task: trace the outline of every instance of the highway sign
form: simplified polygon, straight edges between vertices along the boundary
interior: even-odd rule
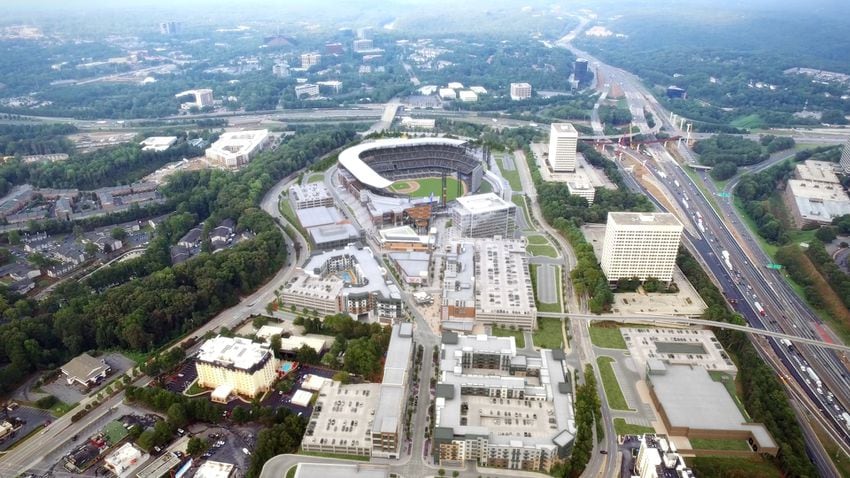
[[[765,266],[769,269],[779,270],[782,269],[782,265],[773,263],[769,263]]]
[[[721,192],[716,194],[718,195],[716,196],[723,198],[728,198],[731,196],[730,193],[726,192]]]

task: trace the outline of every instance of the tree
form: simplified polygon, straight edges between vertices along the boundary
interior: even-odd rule
[[[8,240],[11,245],[19,245],[21,242],[20,232],[16,230],[11,230],[7,235]]]
[[[270,339],[270,347],[273,352],[276,356],[279,356],[281,351],[281,334],[273,334]]]
[[[209,444],[206,440],[196,437],[191,437],[187,444],[187,453],[193,456],[198,456],[202,453],[207,449]]]
[[[830,243],[835,240],[837,236],[835,228],[827,226],[825,226],[818,229],[815,233],[815,237],[820,240],[824,243]]]
[[[319,362],[320,358],[318,353],[311,347],[305,344],[296,350],[295,356],[295,360],[302,363],[311,364],[315,364]]]
[[[710,173],[712,177],[716,180],[720,181],[728,179],[734,176],[737,172],[737,165],[730,161],[725,161],[720,163],[713,167]]]
[[[334,374],[332,378],[333,381],[337,381],[343,384],[346,384],[350,382],[350,374],[347,372],[343,371],[339,371]]]
[[[189,422],[185,408],[182,404],[178,403],[174,403],[168,408],[167,413],[168,419],[171,424],[178,428],[182,428],[186,426]]]
[[[89,241],[85,243],[84,248],[84,252],[87,257],[94,257],[97,253],[99,250],[97,246],[94,242]]]
[[[116,227],[111,230],[110,235],[113,239],[118,240],[123,242],[127,239],[128,235],[127,231],[120,227]]]

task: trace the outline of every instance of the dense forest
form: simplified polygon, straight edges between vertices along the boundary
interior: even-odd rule
[[[580,38],[579,46],[618,66],[638,75],[648,86],[655,88],[657,95],[668,108],[703,125],[719,124],[750,128],[771,125],[802,125],[839,121],[850,112],[850,104],[840,98],[847,93],[848,85],[837,82],[818,82],[804,75],[783,73],[790,68],[805,67],[850,73],[847,40],[836,33],[848,29],[843,15],[826,16],[814,9],[790,15],[778,8],[751,9],[740,7],[695,5],[690,5],[691,15],[657,14],[656,9],[671,9],[666,5],[655,5],[642,11],[632,10],[628,14],[606,24],[607,28],[623,35],[604,38]],[[676,85],[687,90],[689,98],[672,100],[663,97],[667,85]],[[816,115],[794,115],[802,111],[816,112]],[[787,34],[805,31],[805,35]]]
[[[355,136],[349,129],[336,131],[299,134],[286,141],[275,150],[261,154],[245,169],[235,174],[211,170],[176,175],[167,185],[164,192],[176,206],[178,214],[170,216],[144,256],[121,268],[123,272],[98,283],[119,283],[99,292],[88,283],[74,282],[61,285],[44,301],[39,303],[6,295],[0,309],[3,317],[12,317],[0,325],[0,383],[5,391],[11,390],[32,371],[56,367],[75,355],[87,350],[120,348],[140,352],[148,352],[198,327],[225,308],[238,302],[239,297],[252,291],[276,271],[285,259],[282,236],[271,218],[257,207],[263,195],[276,181],[305,166],[323,154],[343,145]],[[170,267],[166,247],[197,221],[209,218],[214,222],[228,217],[237,219],[237,229],[254,231],[256,238],[214,255],[205,253],[190,261]],[[135,277],[137,271],[157,271],[145,277]]]
[[[18,156],[61,153],[71,153],[74,148],[73,144],[64,136],[75,133],[79,130],[71,124],[56,124],[42,124],[24,125],[0,124],[0,156]]]

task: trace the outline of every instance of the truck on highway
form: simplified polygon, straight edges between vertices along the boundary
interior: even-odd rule
[[[759,314],[759,315],[764,316],[766,316],[766,313],[764,309],[760,303],[758,302],[754,302],[754,306]]]
[[[848,427],[849,429],[850,427],[850,413],[846,412],[843,412],[841,416],[843,420],[844,420]]]
[[[674,180],[674,184],[676,187],[677,188],[681,188],[681,186],[679,182],[677,181],[679,180]]]
[[[689,209],[689,205],[687,199],[683,199],[683,204],[686,210]]]
[[[780,339],[780,343],[786,347],[786,348],[790,348],[792,346],[792,342],[791,344],[790,340],[783,338],[784,339]]]
[[[721,253],[725,264],[730,271],[734,270],[733,269],[730,259],[730,255],[728,251],[724,249]],[[762,315],[764,315],[763,312]]]
[[[822,383],[819,377],[814,371],[811,367],[807,367],[806,370],[807,375],[809,376],[811,380],[819,389],[822,388]]]
[[[703,223],[701,219],[700,219],[697,224],[697,226],[701,233],[705,234],[706,232],[706,230]]]

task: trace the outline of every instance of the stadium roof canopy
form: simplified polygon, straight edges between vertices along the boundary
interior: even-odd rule
[[[339,155],[339,163],[347,170],[361,183],[372,188],[383,189],[392,185],[395,181],[386,179],[375,171],[365,162],[361,159],[361,155],[367,151],[428,145],[449,146],[459,146],[466,143],[466,140],[442,138],[389,138],[359,144],[345,150]]]

